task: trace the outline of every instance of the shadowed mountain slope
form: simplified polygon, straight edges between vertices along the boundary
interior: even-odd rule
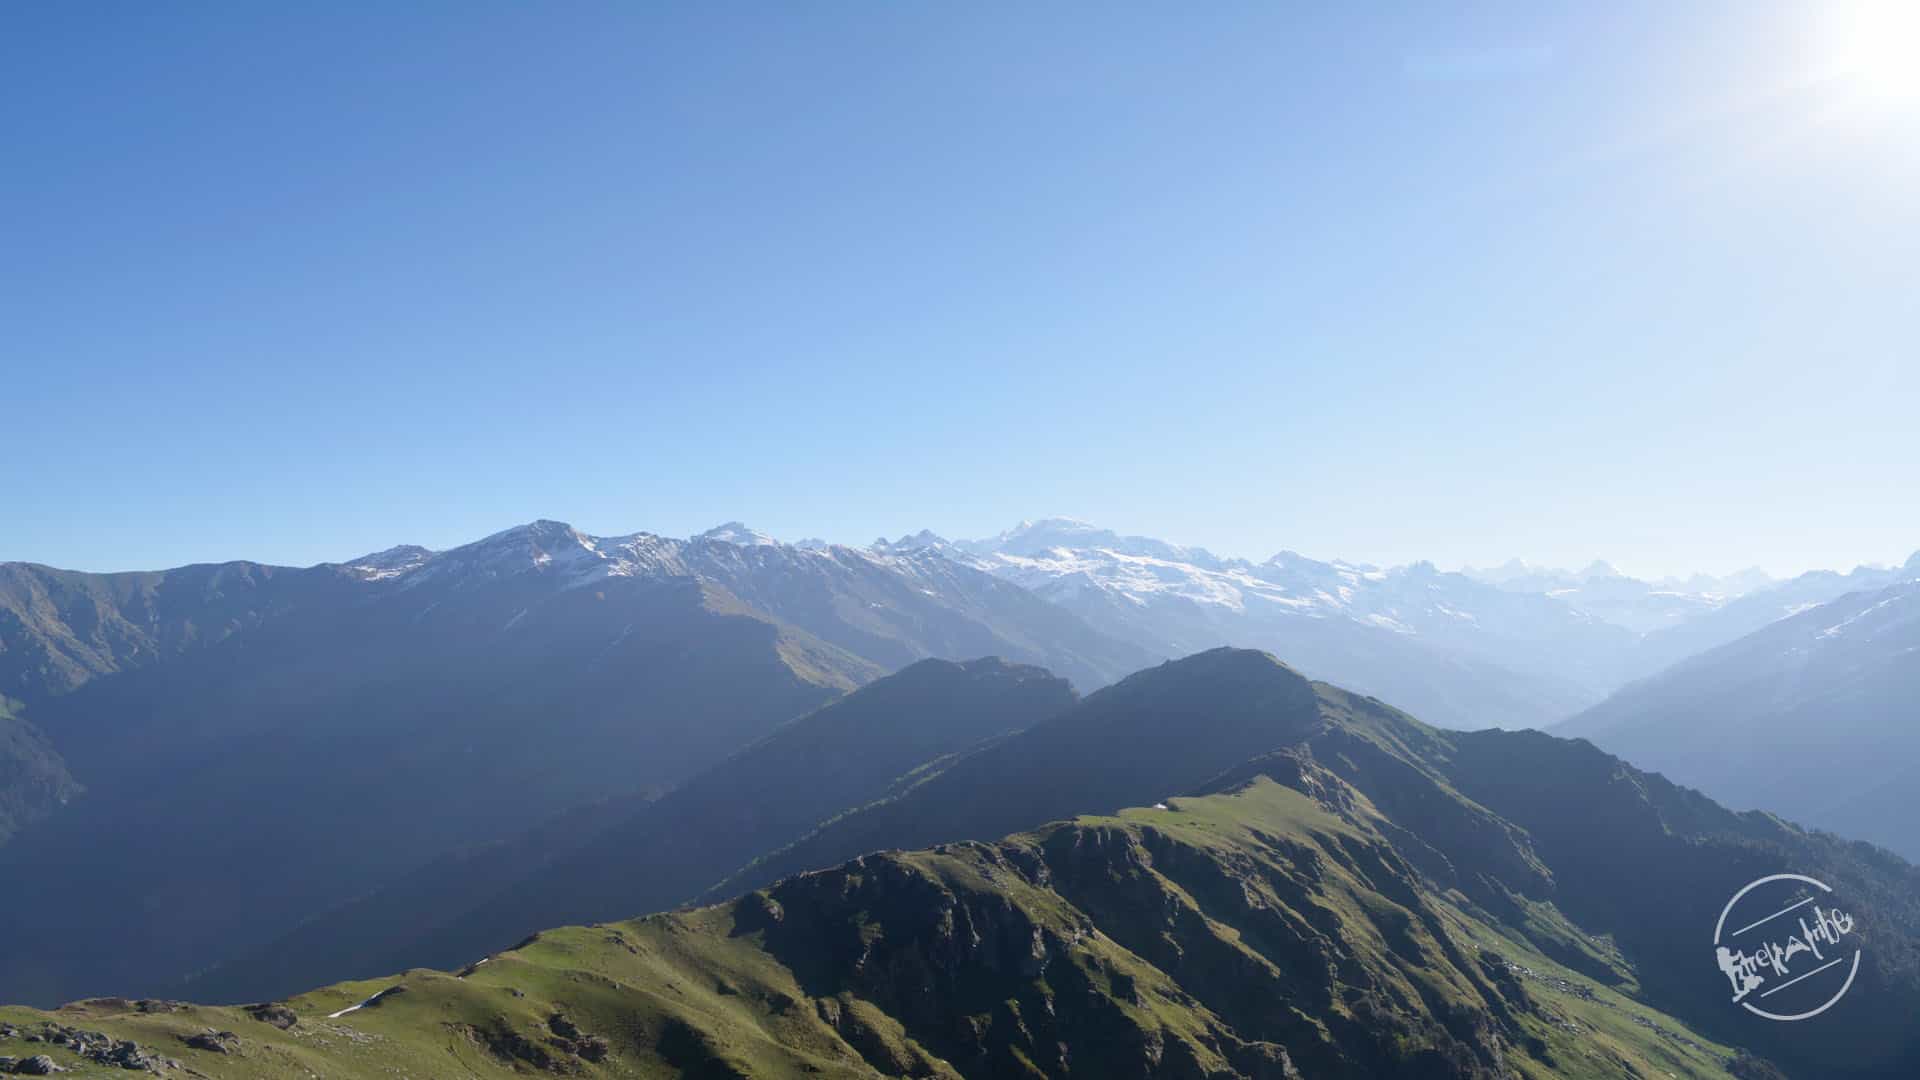
[[[1047,662],[1094,685],[1119,676],[1145,657],[1013,585],[936,557],[886,557],[840,548],[815,551],[760,543],[742,529],[680,541],[643,534],[605,539],[542,520],[441,553],[408,546],[305,570],[236,563],[149,573],[88,575],[23,564],[0,565],[0,692],[21,705],[0,722],[0,877],[33,885],[0,891],[0,931],[19,943],[0,957],[0,994],[48,1002],[100,990],[151,992],[268,941],[443,856],[516,835],[575,810],[591,829],[597,804],[623,800],[629,809],[772,732],[777,726],[893,669],[931,655],[999,655]]]
[[[1920,582],[1849,594],[1801,612],[1624,689],[1600,705],[1552,729],[1555,734],[1587,736],[1606,749],[1693,786],[1732,806],[1764,808],[1792,819],[1885,845],[1911,858],[1920,855],[1920,728],[1914,723],[1920,695]]]
[[[49,816],[81,792],[62,759],[42,732],[15,713],[16,704],[0,696],[0,846],[17,831]]]
[[[444,857],[386,887],[194,979],[175,992],[204,1000],[247,1000],[284,994],[331,979],[359,977],[411,966],[454,967],[542,926],[613,919],[680,905],[757,856],[792,841],[829,816],[882,797],[897,785],[911,783],[915,769],[1024,728],[1072,706],[1076,697],[1066,682],[1042,670],[989,658],[965,662],[922,660],[790,723],[654,801],[626,799],[571,812],[511,840]]]

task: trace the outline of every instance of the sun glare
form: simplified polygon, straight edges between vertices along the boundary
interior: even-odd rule
[[[1920,101],[1920,0],[1858,0],[1822,7],[1823,66],[1833,76],[1874,97]]]

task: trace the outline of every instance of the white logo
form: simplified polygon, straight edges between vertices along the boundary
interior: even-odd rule
[[[1715,925],[1714,940],[1716,965],[1731,983],[1732,1001],[1758,1016],[1777,1021],[1796,1021],[1818,1016],[1839,1001],[1850,988],[1859,969],[1861,950],[1843,940],[1854,930],[1854,917],[1832,905],[1832,888],[1810,876],[1782,873],[1760,878],[1740,889],[1728,902]],[[1792,914],[1794,922],[1777,921]]]

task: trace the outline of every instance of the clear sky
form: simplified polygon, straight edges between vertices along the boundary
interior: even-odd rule
[[[304,565],[409,541],[442,547],[541,516],[596,532],[688,534],[735,517],[776,535],[858,542],[920,529],[971,537],[1054,513],[1260,559],[1280,549],[1374,561],[1613,563],[1646,574],[1759,565],[1776,572],[1906,558],[1920,532],[1920,7],[1736,2],[1470,5],[817,3],[507,4],[13,3],[0,10],[0,557],[112,570],[242,557]]]

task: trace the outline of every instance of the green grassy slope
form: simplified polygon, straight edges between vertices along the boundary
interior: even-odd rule
[[[0,1008],[18,1034],[0,1041],[0,1054],[46,1053],[81,1076],[125,1073],[29,1035],[80,1029],[127,1041],[212,1077],[674,1076],[1523,1077],[1724,1076],[1733,1052],[1634,1000],[1632,971],[1616,966],[1611,987],[1560,965],[1453,893],[1433,892],[1395,850],[1378,807],[1330,772],[1312,764],[1249,777],[1233,791],[1054,825],[999,841],[866,856],[831,870],[796,877],[722,905],[620,923],[554,930],[457,974],[421,970],[304,993],[264,1018],[249,1010],[98,1000],[51,1012]],[[385,992],[373,1006],[329,1016]]]

